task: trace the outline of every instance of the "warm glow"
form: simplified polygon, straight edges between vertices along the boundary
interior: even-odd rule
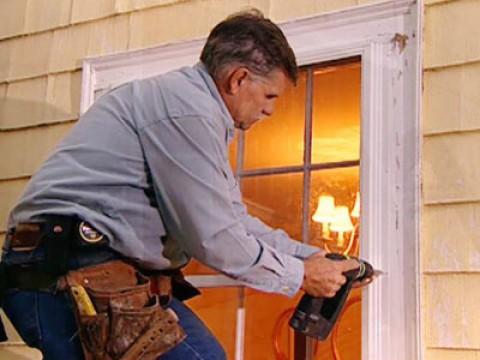
[[[360,97],[361,69],[358,63],[331,68],[326,71],[319,69],[314,73],[314,86],[312,136],[312,163],[320,163],[353,160],[360,158]]]
[[[304,138],[305,114],[305,110],[307,79],[306,70],[301,70],[299,74],[299,78],[296,86],[291,86],[277,99],[273,115],[262,120],[255,124],[252,128],[245,132],[245,154],[243,165],[245,169],[254,169],[258,168],[302,165],[304,156],[304,149],[303,142]]]
[[[333,196],[321,195],[319,198],[318,206],[312,218],[315,222],[326,223],[332,222],[334,220],[335,212],[335,201]]]
[[[311,160],[313,164],[329,162],[357,160],[360,156],[360,99],[361,69],[359,63],[347,65],[342,65],[331,69],[327,72],[315,71],[313,78],[314,95],[312,103],[312,119]],[[305,128],[306,72],[302,70],[297,86],[289,88],[277,101],[274,115],[259,122],[245,133],[245,148],[244,169],[252,169],[302,165],[305,150],[304,137]]]
[[[335,216],[334,220],[331,225],[331,231],[338,232],[337,244],[340,246],[344,246],[345,240],[343,233],[348,232],[353,230],[353,225],[350,218],[349,214],[349,210],[347,206],[339,206],[335,208]]]
[[[353,126],[336,129],[333,125],[329,133],[321,136],[314,137],[312,140],[312,158],[316,162],[320,161],[323,162],[332,162],[340,160],[354,159],[358,157],[359,144],[357,139],[360,138],[359,134],[360,128],[356,125],[351,125]]]
[[[332,231],[341,232],[345,232],[352,231],[353,229],[353,225],[350,219],[348,207],[346,206],[337,206],[335,209],[335,216],[333,221],[331,225],[331,229]]]

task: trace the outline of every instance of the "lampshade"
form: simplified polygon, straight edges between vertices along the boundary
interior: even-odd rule
[[[321,195],[319,198],[318,206],[312,218],[315,222],[326,223],[332,222],[334,220],[335,212],[335,201],[333,196],[325,195]]]
[[[345,232],[352,231],[353,229],[353,225],[350,218],[349,214],[349,210],[347,206],[339,206],[335,208],[335,216],[330,228],[332,231],[341,232]]]
[[[360,216],[360,194],[361,193],[357,192],[355,202],[354,207],[351,213],[351,216],[357,218],[361,217]]]

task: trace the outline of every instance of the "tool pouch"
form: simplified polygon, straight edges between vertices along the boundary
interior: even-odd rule
[[[185,338],[185,333],[178,323],[178,319],[172,310],[162,308],[157,295],[152,295],[150,291],[150,280],[135,270],[135,268],[121,261],[113,261],[106,263],[69,272],[66,276],[66,287],[82,285],[86,291],[89,300],[93,304],[94,310],[87,313],[84,305],[77,298],[73,296],[80,336],[86,360],[146,360],[155,359],[172,348]]]

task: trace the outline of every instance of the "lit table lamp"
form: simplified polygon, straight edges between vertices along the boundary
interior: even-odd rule
[[[335,201],[333,196],[325,195],[321,195],[319,198],[318,206],[312,218],[314,221],[322,224],[322,237],[326,239],[330,239],[330,232],[329,225],[334,221],[335,213]]]
[[[344,238],[344,232],[349,232],[353,231],[354,227],[351,221],[349,214],[349,210],[347,206],[339,206],[335,208],[335,216],[333,222],[331,223],[330,230],[333,231],[338,232],[338,236],[337,241],[338,246],[344,246],[345,239]]]

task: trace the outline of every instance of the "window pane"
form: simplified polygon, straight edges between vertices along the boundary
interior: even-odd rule
[[[245,178],[241,180],[242,187],[243,199],[248,208],[250,214],[259,218],[272,227],[284,229],[293,239],[301,240],[301,226],[302,203],[303,173],[296,174],[274,175]]]
[[[335,161],[355,160],[359,158],[360,144],[360,112],[361,74],[360,63],[324,68],[319,68],[314,71],[312,142],[312,163],[337,162]]]
[[[227,354],[227,359],[234,359],[235,349],[236,323],[237,309],[239,305],[238,298],[238,289],[221,287],[221,288],[200,289],[203,294],[187,301],[187,305],[203,320],[208,327],[221,343]]]
[[[333,169],[316,171],[312,172],[311,181],[311,192],[309,209],[310,231],[310,242],[315,245],[329,249],[338,252],[343,252],[347,250],[350,244],[349,255],[358,255],[358,217],[352,215],[358,192],[359,192],[359,167]],[[341,231],[336,231],[332,221],[327,221],[329,211],[326,203],[320,204],[320,196],[333,198],[335,206],[346,206],[348,210],[344,213],[345,217],[335,221],[337,225],[342,225],[346,231],[342,231],[343,242],[339,237]],[[317,209],[319,210],[318,217],[312,219]]]
[[[294,331],[289,327],[288,322],[293,311],[300,299],[301,293],[291,299],[284,296],[264,293],[250,289],[246,289],[245,306],[246,308],[245,359],[252,360],[264,360],[293,359],[294,349]]]
[[[303,152],[305,109],[306,71],[300,72],[298,82],[296,87],[289,87],[286,91],[277,101],[274,115],[263,120],[257,123],[249,130],[245,132],[245,148],[244,169],[250,169],[268,167],[279,167],[295,165],[301,165],[303,161]]]

